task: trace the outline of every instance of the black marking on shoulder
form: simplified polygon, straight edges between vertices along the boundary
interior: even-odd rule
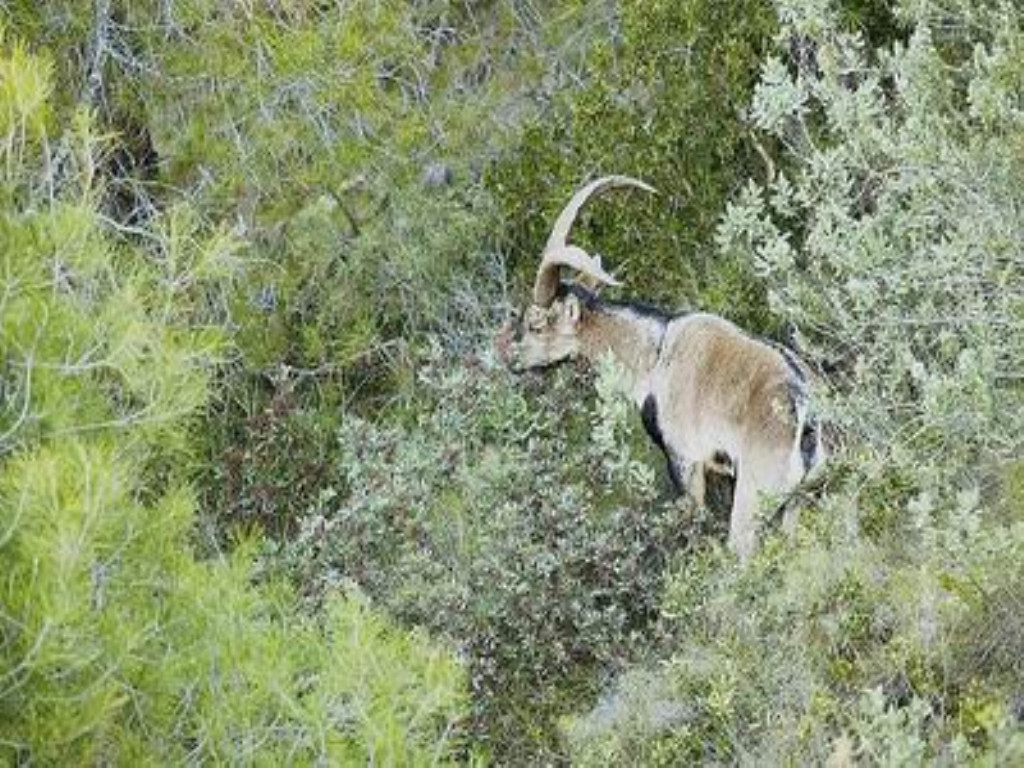
[[[656,399],[653,394],[649,394],[644,401],[641,410],[641,415],[644,427],[651,439],[661,450],[665,451],[666,447],[663,434],[658,423],[658,412]]]
[[[658,420],[658,411],[656,399],[653,394],[649,394],[644,400],[641,410],[641,415],[644,427],[650,437],[655,444],[663,453],[666,459],[668,473],[671,482],[677,493],[683,493],[684,485],[680,471],[670,449],[665,442]]]

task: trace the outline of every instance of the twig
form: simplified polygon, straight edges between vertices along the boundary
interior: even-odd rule
[[[94,30],[88,69],[86,93],[84,99],[87,104],[94,106],[105,101],[104,97],[105,93],[103,77],[103,67],[107,56],[111,49],[109,42],[109,33],[111,22],[111,0],[95,0]]]

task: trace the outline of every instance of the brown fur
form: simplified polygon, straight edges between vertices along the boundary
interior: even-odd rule
[[[645,379],[654,368],[657,362],[663,329],[652,322],[646,322],[627,313],[608,313],[585,311],[579,324],[579,356],[594,362],[604,354],[612,353],[633,380],[630,387],[639,406],[643,400],[636,391],[638,387],[646,390]]]
[[[798,405],[792,402],[792,391],[798,385],[784,357],[777,349],[749,337],[729,322],[711,315],[696,315],[672,323],[667,331],[665,344],[652,377],[651,393],[656,398],[663,421],[662,430],[666,444],[679,454],[683,462],[710,463],[718,450],[730,455],[736,477],[736,490],[730,524],[730,545],[744,559],[753,552],[756,534],[756,512],[761,494],[778,496],[791,491],[805,473],[798,451],[798,432],[802,427]],[[795,511],[789,511],[785,524],[790,530],[795,524]]]

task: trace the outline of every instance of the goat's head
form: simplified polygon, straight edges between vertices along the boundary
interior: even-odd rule
[[[614,175],[600,178],[579,189],[559,215],[546,244],[534,283],[531,303],[499,333],[496,342],[498,354],[512,370],[518,371],[551,365],[574,357],[579,352],[579,331],[586,309],[581,297],[595,291],[602,285],[619,285],[618,281],[605,271],[598,256],[592,256],[580,247],[568,244],[568,235],[580,209],[589,198],[600,191],[617,187],[630,186],[654,192],[653,187],[630,177]],[[569,290],[561,281],[561,267],[567,267],[580,274],[577,284],[583,287],[587,293]]]

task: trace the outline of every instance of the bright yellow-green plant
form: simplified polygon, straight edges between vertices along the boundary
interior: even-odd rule
[[[252,546],[242,546],[232,555],[199,562],[193,554],[194,503],[182,464],[188,455],[188,421],[205,402],[211,370],[224,353],[226,335],[217,323],[221,293],[239,269],[237,241],[221,230],[200,225],[187,206],[170,208],[146,227],[125,227],[103,215],[97,167],[113,144],[96,133],[90,113],[76,112],[63,133],[49,110],[53,66],[18,43],[3,42],[0,71],[0,469],[0,749],[4,762],[157,764],[193,761],[308,762],[411,764],[445,760],[455,751],[454,727],[462,711],[462,671],[449,654],[424,637],[396,629],[356,595],[335,590],[318,620],[296,615],[289,590],[270,584],[255,588]]]

